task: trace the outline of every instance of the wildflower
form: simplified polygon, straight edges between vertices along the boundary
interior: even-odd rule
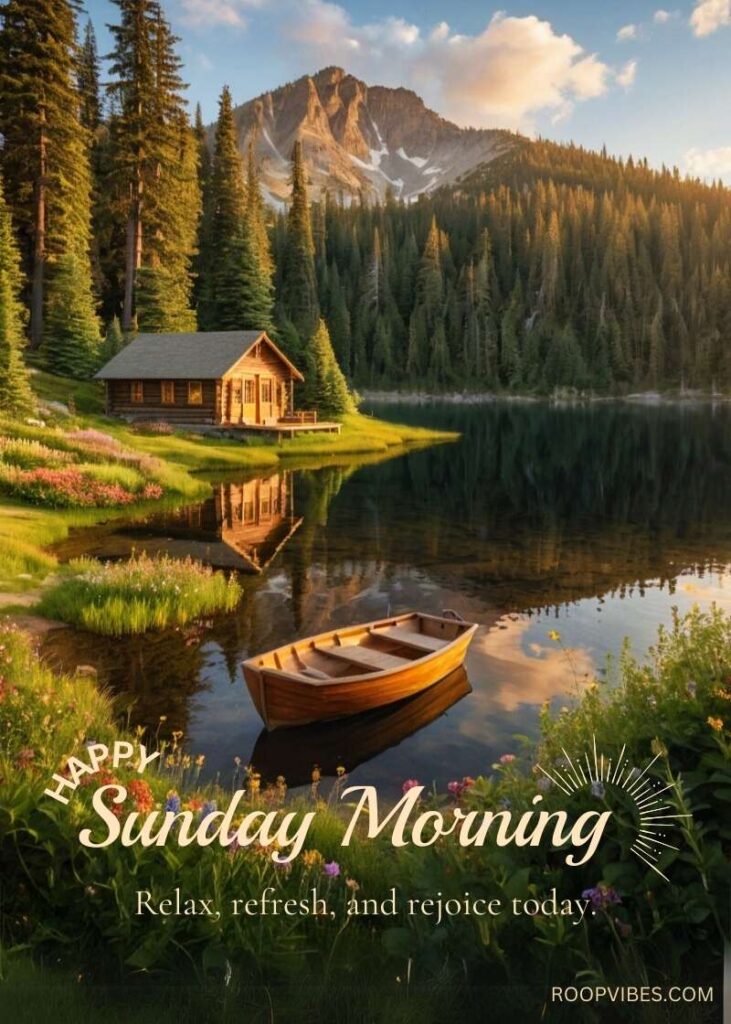
[[[615,889],[602,883],[599,883],[595,886],[584,890],[581,895],[583,899],[589,900],[595,910],[603,910],[612,905],[621,904],[621,898]]]
[[[691,698],[695,698],[697,693],[697,684],[695,680],[689,680],[686,684],[686,690],[688,694]]]
[[[95,897],[98,891],[96,887],[92,885],[87,885],[85,888],[85,894],[90,897]]]
[[[165,812],[169,812],[178,813],[181,809],[181,803],[180,798],[174,790],[167,791],[168,792],[166,801],[164,807]]]
[[[261,775],[255,772],[249,776],[249,790],[251,794],[255,794],[260,791]]]
[[[25,748],[20,750],[16,757],[15,763],[17,768],[21,769],[27,767],[32,763],[36,756],[35,751],[31,748]]]
[[[312,783],[315,784],[319,782],[321,778],[321,771],[319,765],[315,764],[312,769],[311,778]]]
[[[452,781],[448,783],[447,789],[450,793],[456,796],[460,796],[462,789],[462,784],[458,781]]]
[[[654,709],[657,705],[657,698],[653,695],[648,695],[647,700],[648,705]]]
[[[499,759],[500,763],[504,765],[512,763],[516,759],[515,755],[511,754],[503,754]]]
[[[664,758],[666,758],[668,754],[668,750],[666,746],[659,738],[655,737],[651,743],[651,750],[654,755]]]
[[[338,765],[336,768],[336,773],[338,778],[342,778],[346,773],[346,768],[342,765]]]
[[[360,885],[355,879],[351,878],[347,878],[345,883],[347,888],[354,892],[354,893],[360,890]]]
[[[551,789],[552,783],[550,778],[545,776],[539,779],[538,779],[536,784],[538,789],[542,792],[547,792]]]
[[[242,760],[239,756],[235,756],[233,759],[236,768],[239,768],[241,764],[241,760]]]
[[[323,870],[325,875],[330,878],[338,877],[340,875],[341,871],[339,864],[335,861],[331,861],[324,864]]]
[[[731,700],[731,692],[729,692],[720,688],[713,689],[713,696],[720,699],[728,701]]]
[[[591,791],[592,795],[596,797],[601,799],[605,796],[606,790],[604,783],[598,780],[594,780],[591,785]]]
[[[154,800],[151,788],[145,780],[139,779],[132,779],[128,785],[128,793],[133,799],[136,810],[141,813],[147,813],[151,811],[154,805]]]
[[[217,810],[217,804],[215,800],[211,800],[203,802],[200,812],[200,816],[203,818]]]
[[[547,635],[549,639],[555,642],[561,642],[561,635],[558,631],[554,630],[550,630]]]
[[[707,723],[713,731],[717,732],[721,732],[724,727],[724,720],[718,717],[709,716],[707,719]]]
[[[511,802],[506,796],[500,800],[499,805],[502,809],[506,810],[510,810],[511,806]]]
[[[195,762],[195,766],[199,768],[203,767],[205,760],[205,755],[196,755]]]
[[[318,867],[324,863],[324,859],[321,853],[316,850],[305,850],[302,855],[302,862],[305,868],[313,868]]]
[[[159,720],[162,724],[163,723],[167,721],[167,715],[161,715],[159,716]]]
[[[408,791],[421,785],[417,779],[408,779],[403,782],[402,787],[402,791],[405,795]]]

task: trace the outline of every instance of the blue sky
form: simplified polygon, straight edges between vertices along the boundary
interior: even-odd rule
[[[217,97],[224,82],[230,85],[237,103],[329,64],[339,64],[371,84],[404,85],[414,89],[438,112],[463,125],[506,127],[597,148],[605,143],[612,154],[646,155],[654,165],[671,164],[704,177],[721,176],[731,184],[731,0],[693,0],[677,6],[591,0],[524,0],[503,6],[469,0],[457,4],[439,0],[340,0],[163,0],[166,13],[179,37],[191,102],[200,101],[207,121],[215,116]],[[85,0],[104,54],[111,44],[104,24],[115,19],[117,9],[107,0]]]

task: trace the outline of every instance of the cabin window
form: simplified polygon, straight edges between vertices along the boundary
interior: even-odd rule
[[[174,381],[161,381],[161,400],[162,404],[167,405],[175,404],[175,386]]]
[[[272,399],[272,383],[269,379],[262,382],[261,387],[261,396],[262,402],[267,403],[271,403]]]
[[[233,382],[233,400],[235,404],[241,404],[242,398],[242,383],[239,379]]]
[[[188,405],[203,405],[203,389],[202,382],[198,381],[188,381]]]
[[[255,388],[254,381],[248,378],[244,383],[244,400],[245,404],[255,404]]]
[[[144,389],[142,381],[133,381],[131,384],[131,402],[137,404],[142,403],[144,399]]]

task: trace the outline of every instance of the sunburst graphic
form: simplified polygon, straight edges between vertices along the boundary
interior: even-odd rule
[[[596,737],[592,736],[593,751],[585,751],[583,756],[573,760],[563,747],[564,762],[549,772],[540,763],[536,766],[551,782],[568,795],[587,787],[610,786],[623,790],[631,797],[638,815],[637,835],[630,851],[666,881],[670,881],[657,865],[664,849],[678,851],[678,846],[667,841],[669,830],[680,828],[680,819],[693,817],[689,814],[672,813],[672,805],[662,800],[662,795],[675,788],[674,782],[664,785],[649,776],[648,772],[661,755],[657,754],[641,770],[625,759],[625,744],[616,761],[597,752]]]

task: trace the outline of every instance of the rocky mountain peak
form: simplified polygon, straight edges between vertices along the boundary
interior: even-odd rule
[[[480,163],[488,162],[512,146],[515,137],[503,131],[463,129],[432,112],[417,94],[405,88],[370,87],[340,67],[331,66],[297,80],[237,107],[234,113],[242,155],[253,141],[259,159],[263,186],[270,201],[275,204],[287,201],[289,185],[289,162],[294,141],[301,140],[313,196],[327,192],[347,203],[357,195],[371,201],[382,200],[388,190],[408,202],[454,181]]]

